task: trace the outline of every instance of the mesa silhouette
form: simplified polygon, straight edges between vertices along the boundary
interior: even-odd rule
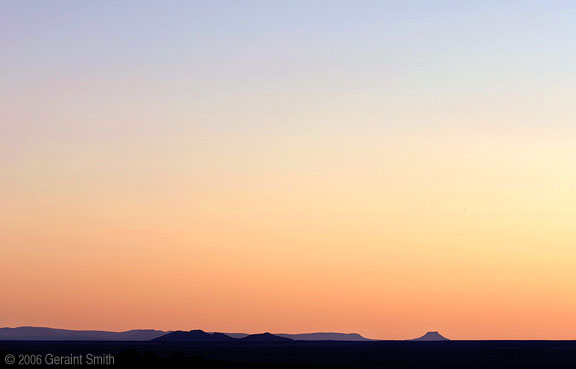
[[[431,331],[429,332],[428,332],[424,335],[418,338],[413,339],[408,341],[449,341],[449,339],[441,335],[439,332],[435,331]]]

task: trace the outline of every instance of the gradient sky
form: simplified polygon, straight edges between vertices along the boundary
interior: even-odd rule
[[[116,1],[2,0],[0,8],[0,326],[34,325],[78,329],[197,329],[234,332],[294,332],[327,331],[358,332],[372,338],[405,339],[434,329],[453,339],[576,339],[576,38],[576,4],[572,1]]]

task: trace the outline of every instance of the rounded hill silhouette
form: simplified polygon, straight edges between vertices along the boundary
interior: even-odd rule
[[[292,339],[271,334],[271,333],[267,332],[266,333],[249,335],[243,338],[239,339],[239,341],[244,342],[269,343],[284,342],[289,342],[293,341]]]
[[[210,334],[201,330],[193,330],[189,331],[176,331],[162,336],[157,338],[153,339],[153,341],[164,342],[226,342],[235,341],[235,339],[222,333],[214,333]]]

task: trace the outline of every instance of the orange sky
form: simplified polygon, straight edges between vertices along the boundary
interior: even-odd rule
[[[559,11],[542,20],[527,12],[526,18],[541,22],[537,32],[508,7],[421,9],[380,6],[349,11],[342,4],[308,9],[302,14],[290,5],[246,8],[207,6],[197,13],[182,3],[161,13],[120,8],[114,13],[75,9],[48,8],[37,2],[38,8],[0,4],[0,39],[9,51],[0,66],[15,73],[0,79],[0,155],[0,327],[26,325],[78,329],[126,330],[140,328],[289,333],[321,331],[357,332],[371,338],[406,339],[435,329],[451,339],[574,339],[576,323],[576,192],[573,64],[568,40],[556,38],[548,53],[536,53],[519,40],[529,37],[539,48],[568,25]],[[195,24],[180,14],[204,14]],[[55,28],[39,29],[56,18]],[[110,29],[100,30],[102,21],[109,21]]]
[[[561,156],[569,150],[570,140],[556,137],[552,144],[541,137],[509,138],[506,146],[488,141],[465,145],[441,140],[424,141],[435,134],[397,136],[381,147],[370,136],[349,145],[344,156],[340,138],[323,142],[323,147],[301,143],[296,158],[281,158],[271,166],[260,152],[240,171],[221,171],[213,167],[200,170],[171,168],[181,157],[194,156],[183,147],[152,166],[127,165],[124,173],[103,159],[94,166],[75,166],[95,158],[68,157],[49,163],[37,157],[14,169],[15,176],[5,183],[1,220],[3,252],[0,279],[4,296],[0,311],[6,326],[31,325],[85,329],[128,329],[135,328],[184,329],[200,328],[211,331],[274,332],[329,331],[357,332],[376,338],[409,338],[427,330],[438,330],[452,338],[571,338],[575,303],[572,228],[573,188],[566,185],[573,179]]]

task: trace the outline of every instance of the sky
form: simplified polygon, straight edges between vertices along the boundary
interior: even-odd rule
[[[140,328],[289,333],[321,331],[357,332],[373,339],[411,339],[433,329],[452,339],[575,339],[576,317],[576,130],[574,104],[576,93],[576,4],[571,1],[366,1],[143,1],[1,0],[0,5],[0,320],[0,326],[43,326],[74,329],[126,330]]]

